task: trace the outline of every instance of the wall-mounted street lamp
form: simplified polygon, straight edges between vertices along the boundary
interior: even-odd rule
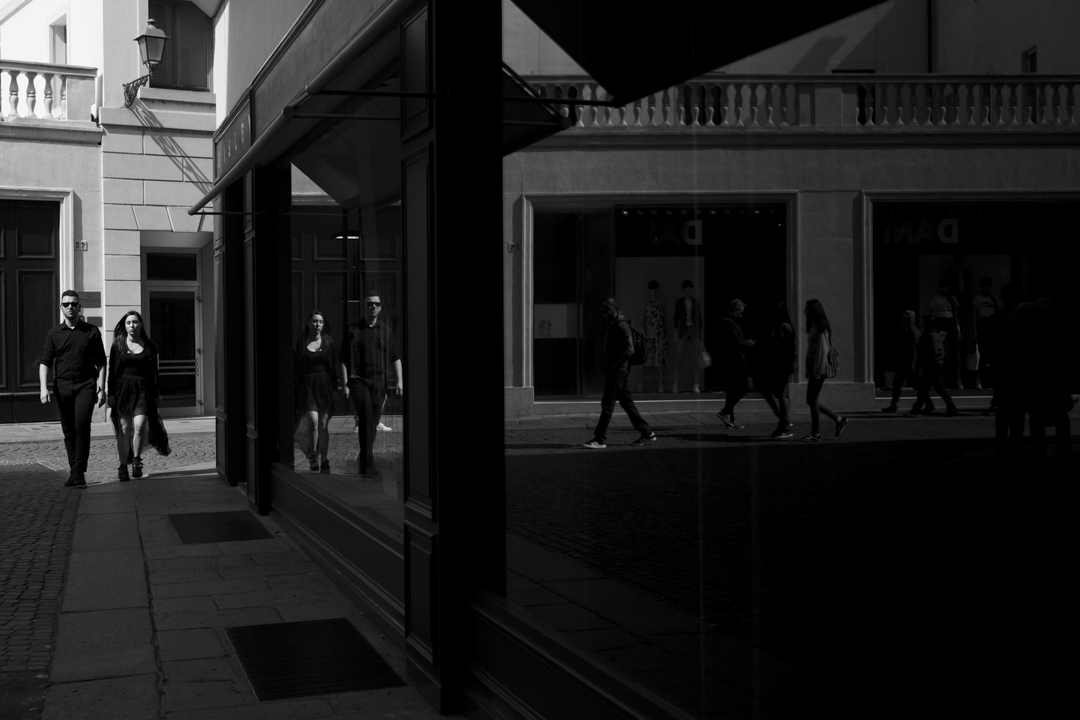
[[[168,39],[165,32],[156,27],[153,19],[149,19],[147,26],[143,34],[135,39],[138,44],[143,65],[149,70],[147,74],[123,85],[125,101],[124,107],[130,107],[137,95],[138,90],[149,82],[152,76],[154,68],[162,60],[165,44]]]

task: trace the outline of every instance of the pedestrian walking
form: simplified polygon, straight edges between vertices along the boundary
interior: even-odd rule
[[[745,311],[746,305],[740,299],[736,298],[729,302],[727,312],[720,325],[719,336],[719,372],[725,391],[725,405],[716,415],[728,429],[740,429],[744,427],[735,420],[734,411],[736,404],[750,391],[748,379],[749,368],[745,354],[754,347],[754,340],[745,339],[740,321]]]
[[[820,300],[812,299],[806,302],[804,309],[808,346],[805,364],[805,374],[808,382],[806,400],[811,416],[811,433],[801,439],[810,442],[820,441],[820,414],[824,414],[835,422],[835,437],[839,438],[848,423],[847,418],[841,416],[819,403],[819,396],[827,377],[835,377],[837,364],[830,357],[835,358],[832,349],[831,327]]]
[[[94,406],[103,407],[106,401],[105,383],[106,361],[101,334],[98,328],[83,321],[79,316],[80,296],[75,290],[65,290],[60,298],[63,322],[47,331],[39,366],[40,401],[45,405],[55,398],[59,413],[70,470],[65,486],[84,488],[91,436],[91,422]],[[53,370],[52,391],[48,387],[49,369]]]
[[[341,345],[340,368],[346,398],[351,399],[359,424],[358,473],[377,478],[381,473],[375,463],[373,448],[384,400],[388,392],[387,383],[388,370],[392,368],[395,380],[394,394],[403,395],[402,365],[393,333],[386,323],[380,321],[382,302],[379,293],[371,292],[364,296],[361,318],[349,328],[350,339]]]
[[[930,314],[934,321],[935,326],[942,328],[946,335],[945,350],[946,354],[943,369],[943,381],[949,388],[961,388],[961,352],[960,347],[961,335],[959,311],[959,302],[952,293],[952,287],[946,280],[939,285],[939,292],[932,297],[930,303]]]
[[[983,277],[980,281],[980,292],[972,298],[972,312],[975,322],[975,339],[978,356],[977,375],[978,385],[984,388],[992,387],[993,382],[992,378],[995,346],[994,339],[994,315],[999,311],[999,304],[997,299],[991,291],[993,283],[989,277]]]
[[[604,337],[603,356],[605,382],[601,405],[601,413],[596,426],[593,439],[582,446],[591,449],[606,449],[606,433],[616,402],[624,409],[639,437],[632,444],[638,446],[656,441],[656,436],[637,409],[628,386],[629,370],[629,360],[635,351],[633,335],[625,316],[620,313],[618,300],[614,297],[608,297],[602,302],[601,311],[607,324]]]
[[[334,365],[336,357],[332,335],[320,310],[314,309],[307,315],[294,351],[294,437],[309,463],[309,471],[329,474],[328,447],[329,441],[328,424],[333,412],[333,402],[336,383]]]
[[[108,368],[108,404],[117,444],[119,461],[118,480],[123,481],[143,476],[142,450],[149,444],[162,456],[170,455],[168,435],[158,412],[160,393],[158,382],[158,349],[145,332],[142,317],[138,311],[129,310],[115,326],[113,343],[110,349]],[[127,466],[130,462],[131,468],[130,477]]]
[[[907,310],[900,317],[901,329],[896,338],[896,355],[895,360],[896,368],[892,386],[892,398],[889,406],[882,408],[882,412],[892,413],[897,411],[902,390],[907,381],[917,379],[916,363],[917,359],[917,346],[922,333],[915,323],[916,317],[914,311]]]
[[[935,410],[929,392],[932,387],[938,394],[946,405],[946,415],[955,416],[958,411],[943,380],[943,375],[947,361],[947,339],[951,320],[947,318],[934,318],[928,316],[924,318],[926,327],[917,345],[917,359],[916,364],[919,372],[916,401],[908,415],[930,414]]]
[[[754,346],[751,365],[755,387],[762,395],[778,419],[778,425],[769,437],[776,439],[791,439],[793,426],[790,421],[788,391],[790,377],[797,369],[797,352],[792,322],[784,304],[779,303],[766,308],[762,338]]]

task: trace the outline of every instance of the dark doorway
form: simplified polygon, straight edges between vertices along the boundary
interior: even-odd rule
[[[39,397],[39,358],[47,328],[59,322],[59,206],[56,202],[18,201],[0,201],[0,338],[0,423],[27,422],[57,419],[51,406],[41,404]]]

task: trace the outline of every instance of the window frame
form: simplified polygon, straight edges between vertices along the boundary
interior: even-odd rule
[[[157,25],[165,31],[169,38],[165,45],[162,63],[158,65],[158,69],[168,61],[166,66],[174,77],[172,83],[158,73],[150,80],[150,86],[155,88],[199,92],[213,92],[214,33],[211,19],[197,6],[189,0],[150,0],[147,5],[149,17],[158,20],[150,10],[150,4],[160,4],[166,8],[167,16]],[[201,19],[205,44],[206,77],[202,85],[185,85],[180,83],[181,69],[178,52],[185,40],[181,23],[177,23],[178,9],[184,7],[189,8],[198,14]]]

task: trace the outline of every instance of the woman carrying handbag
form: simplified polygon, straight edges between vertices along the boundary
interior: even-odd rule
[[[811,433],[801,439],[805,441],[815,442],[821,440],[819,428],[821,412],[835,422],[835,437],[840,437],[847,423],[847,418],[842,417],[819,403],[818,399],[826,378],[835,377],[839,370],[838,352],[831,342],[831,328],[822,305],[816,298],[806,301],[804,309],[808,339],[808,346],[805,366],[806,378],[808,382],[806,399],[811,415]]]

